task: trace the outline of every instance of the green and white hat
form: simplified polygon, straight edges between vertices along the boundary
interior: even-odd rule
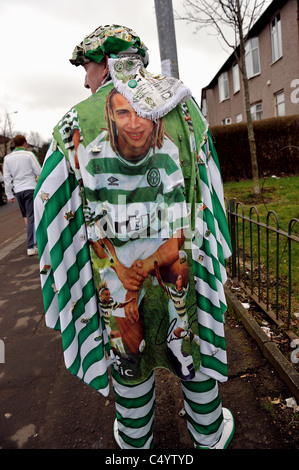
[[[124,26],[116,25],[99,26],[95,31],[85,37],[81,43],[75,47],[70,62],[74,65],[78,66],[93,61],[99,63],[101,62],[105,55],[116,58],[124,52],[128,54],[138,55],[142,61],[144,66],[148,66],[148,57],[147,48],[136,33],[131,29]]]

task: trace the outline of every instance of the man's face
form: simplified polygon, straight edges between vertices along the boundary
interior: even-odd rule
[[[179,275],[177,278],[176,283],[176,287],[179,292],[182,288],[183,284],[182,275]]]
[[[101,299],[103,302],[104,303],[108,303],[110,299],[110,291],[107,289],[106,289],[99,295],[101,295]]]
[[[154,126],[153,121],[139,117],[127,100],[121,94],[117,93],[112,98],[111,102],[112,108],[110,114],[111,118],[115,123],[118,134],[118,147],[123,157],[128,159],[133,158],[140,157],[146,153],[150,146]]]
[[[86,89],[90,89],[92,94],[94,94],[101,85],[107,73],[106,64],[105,60],[104,59],[99,63],[97,63],[92,61],[85,64],[83,66],[86,72],[84,85]]]

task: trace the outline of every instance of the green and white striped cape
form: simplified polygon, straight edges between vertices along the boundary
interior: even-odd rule
[[[108,369],[110,363],[104,350],[109,349],[108,338],[103,319],[100,315],[94,282],[83,212],[81,190],[76,173],[71,166],[68,157],[68,151],[73,148],[72,137],[75,129],[80,129],[81,142],[85,147],[97,137],[101,128],[105,128],[104,111],[105,98],[113,85],[108,83],[86,100],[75,106],[54,129],[52,142],[45,159],[35,192],[35,222],[40,261],[41,282],[47,326],[61,331],[65,365],[69,371],[106,396],[109,392]],[[180,104],[163,118],[167,135],[171,137],[179,149],[181,165],[185,182],[185,196],[192,209],[192,229],[195,230],[196,204],[202,203],[203,230],[201,246],[192,243],[194,273],[196,282],[201,361],[201,371],[220,381],[227,380],[227,361],[224,331],[224,314],[226,310],[226,301],[223,287],[226,281],[225,259],[232,254],[224,205],[223,188],[218,159],[206,121],[194,100],[190,99],[186,104],[192,123],[186,120]],[[194,152],[194,137],[197,148]]]

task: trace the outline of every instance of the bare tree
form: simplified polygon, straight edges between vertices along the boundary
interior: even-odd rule
[[[9,141],[13,138],[14,134],[14,126],[11,117],[12,114],[17,113],[17,111],[11,112],[10,113],[5,110],[4,115],[2,118],[0,115],[0,121],[1,125],[0,129],[0,133],[4,139],[4,153],[5,155],[8,151],[8,145]]]
[[[183,0],[184,15],[176,12],[176,19],[183,20],[196,24],[196,31],[200,29],[212,26],[213,29],[225,45],[233,49],[242,75],[244,90],[245,107],[247,120],[247,124],[253,182],[253,197],[260,197],[260,190],[256,149],[256,144],[250,107],[250,98],[245,56],[246,54],[246,45],[250,31],[254,23],[260,16],[268,0]]]
[[[27,138],[28,143],[33,147],[38,149],[41,148],[44,142],[42,136],[36,131],[30,131],[30,132]]]

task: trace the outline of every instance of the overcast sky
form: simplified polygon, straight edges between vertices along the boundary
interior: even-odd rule
[[[160,56],[154,4],[154,0],[71,0],[0,0],[0,42],[1,62],[0,85],[0,134],[3,124],[3,112],[10,113],[13,129],[22,133],[37,132],[47,141],[51,138],[52,129],[69,108],[89,96],[90,92],[83,87],[84,77],[84,68],[72,66],[69,61],[75,46],[82,41],[83,37],[102,25],[114,23],[127,26],[135,30],[149,49],[150,60],[148,71],[161,74]],[[201,89],[209,83],[231,52],[224,50],[216,38],[207,35],[207,31],[203,30],[200,34],[194,34],[194,26],[177,20],[175,24],[180,78],[189,87],[200,104]],[[183,0],[173,0],[173,9],[180,10]]]

